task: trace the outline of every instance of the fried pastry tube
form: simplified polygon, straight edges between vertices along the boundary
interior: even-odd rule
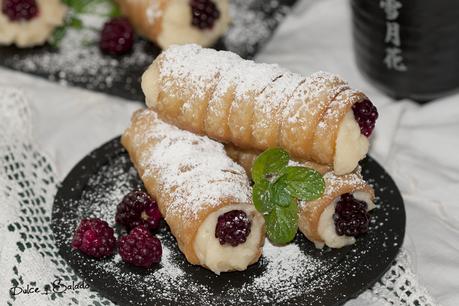
[[[340,248],[355,243],[355,237],[344,234],[338,235],[334,219],[335,211],[337,203],[344,200],[354,203],[357,201],[366,203],[366,210],[369,211],[375,208],[374,199],[374,190],[361,176],[359,166],[354,173],[338,176],[327,166],[305,161],[301,162],[295,162],[291,161],[292,164],[308,167],[314,169],[322,174],[325,182],[325,190],[323,196],[316,200],[307,202],[303,201],[299,201],[299,218],[298,222],[300,231],[311,241],[314,243],[317,248],[321,248],[325,245],[332,248]],[[256,152],[244,151],[231,145],[226,145],[225,150],[230,157],[244,168],[250,177],[252,166],[258,154]],[[369,218],[368,214],[361,213],[355,218]],[[344,220],[350,222],[355,220]]]
[[[149,194],[156,198],[160,210],[178,243],[180,249],[191,264],[203,266],[217,273],[235,270],[244,270],[259,259],[264,241],[264,219],[253,206],[251,198],[251,188],[244,169],[230,159],[225,153],[223,145],[212,140],[181,130],[158,119],[156,114],[150,110],[142,110],[134,113],[130,125],[122,136],[121,142],[126,149]],[[226,227],[226,223],[234,226]]]
[[[323,196],[317,200],[308,202],[302,201],[299,202],[299,229],[309,240],[313,242],[317,248],[321,248],[325,245],[332,248],[340,248],[355,243],[356,239],[353,235],[339,234],[334,219],[337,213],[336,209],[337,205],[340,201],[345,201],[355,203],[364,203],[367,212],[375,208],[374,199],[374,190],[362,177],[359,171],[340,176],[336,176],[333,172],[326,172],[323,177],[326,185],[325,191]],[[368,218],[369,223],[370,217],[367,213],[355,218]],[[347,220],[353,222],[360,222],[360,220]],[[364,227],[368,228],[368,223],[365,222]],[[367,229],[362,231],[365,233]]]
[[[216,139],[221,142],[233,144],[241,148],[261,151],[273,147],[281,147],[296,159],[309,160],[331,166],[337,174],[351,173],[369,150],[369,138],[362,134],[360,124],[354,114],[353,105],[363,102],[368,107],[374,107],[364,94],[350,88],[345,81],[335,75],[323,72],[315,73],[308,77],[292,73],[276,65],[260,64],[245,60],[230,52],[205,49],[195,45],[173,46],[163,52],[144,73],[142,80],[142,88],[146,96],[147,106],[155,110],[162,119],[181,128]],[[369,125],[374,124],[373,119],[365,119]]]
[[[192,1],[184,0],[117,0],[122,13],[128,18],[134,27],[137,33],[150,40],[157,43],[162,48],[166,48],[173,44],[178,44],[195,43],[204,46],[211,46],[221,36],[226,32],[230,21],[228,0],[212,0],[213,5],[209,3],[213,8],[211,15],[213,15],[212,21],[206,20],[204,24],[199,24],[193,23],[193,15],[201,13],[193,11],[192,5]]]

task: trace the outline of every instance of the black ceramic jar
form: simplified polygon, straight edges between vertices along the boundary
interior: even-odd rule
[[[417,101],[428,101],[445,95],[459,89],[459,0],[351,0],[353,16],[353,32],[356,58],[359,69],[368,77],[382,90],[391,96],[397,98],[410,98]]]

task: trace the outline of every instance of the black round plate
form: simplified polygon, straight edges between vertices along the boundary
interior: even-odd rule
[[[377,198],[369,233],[359,238],[354,245],[337,250],[328,249],[318,250],[299,233],[293,243],[285,247],[273,247],[269,243],[265,245],[264,254],[260,261],[243,272],[233,272],[216,275],[201,267],[188,264],[165,223],[156,234],[163,243],[163,258],[158,266],[145,270],[124,264],[118,254],[100,261],[85,256],[70,247],[73,231],[83,217],[100,217],[116,227],[117,235],[121,235],[123,230],[115,226],[114,216],[116,207],[123,195],[132,190],[143,186],[118,138],[108,142],[91,153],[75,166],[58,190],[53,207],[52,226],[61,255],[90,286],[120,305],[274,305],[336,305],[356,296],[377,281],[391,265],[403,241],[405,229],[405,212],[402,198],[394,182],[381,166],[370,157],[361,162],[364,177],[374,186]]]

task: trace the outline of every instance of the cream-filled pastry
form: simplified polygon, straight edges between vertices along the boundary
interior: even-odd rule
[[[217,39],[225,33],[228,27],[230,21],[228,0],[117,0],[124,15],[128,17],[131,22],[138,33],[150,40],[157,43],[161,48],[166,48],[174,44],[180,44],[195,43],[204,46],[210,46],[215,43]]]
[[[340,248],[355,243],[355,237],[367,233],[370,220],[369,211],[375,208],[374,199],[374,190],[362,177],[360,173],[360,167],[356,168],[353,173],[339,176],[334,173],[329,166],[316,164],[316,163],[304,161],[300,162],[296,161],[290,161],[289,165],[309,167],[323,174],[325,186],[324,194],[319,199],[307,202],[303,201],[299,201],[299,218],[298,223],[300,231],[310,240],[314,243],[317,248],[321,248],[325,245],[332,248]],[[245,151],[228,143],[225,147],[227,154],[244,168],[249,176],[251,175],[251,168],[258,154],[257,152]]]
[[[252,204],[250,183],[242,167],[235,163],[226,155],[223,145],[205,137],[181,130],[160,120],[152,109],[134,112],[129,128],[122,135],[122,144],[126,149],[147,190],[157,201],[159,209],[177,241],[180,249],[191,264],[204,266],[216,273],[237,270],[244,270],[251,264],[256,262],[261,255],[265,236],[263,217]]]
[[[346,82],[336,75],[323,72],[318,72],[306,77],[288,71],[276,65],[261,64],[245,60],[230,52],[207,49],[194,45],[173,46],[163,52],[144,73],[142,80],[142,88],[146,97],[147,106],[155,110],[162,119],[183,129],[208,136],[224,143],[231,143],[245,150],[263,151],[269,148],[278,147],[284,149],[294,158],[300,160],[308,160],[333,167],[336,174],[340,175],[352,172],[367,153],[369,148],[368,138],[373,131],[378,114],[376,108],[362,92],[351,89]]]
[[[52,34],[55,28],[63,24],[67,11],[67,7],[59,0],[0,0],[0,45],[15,45],[22,48],[37,46],[46,43]]]
[[[304,233],[307,238],[313,242],[317,248],[321,248],[325,245],[331,248],[340,248],[355,243],[356,237],[368,232],[369,223],[371,218],[369,211],[375,208],[374,199],[374,193],[371,187],[358,176],[360,175],[352,173],[338,178],[339,182],[338,184],[329,182],[332,180],[336,180],[337,178],[326,174],[324,178],[326,182],[326,195],[322,198],[316,201],[308,202],[300,202],[299,229]]]

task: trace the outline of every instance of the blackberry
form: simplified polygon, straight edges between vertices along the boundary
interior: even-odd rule
[[[233,210],[223,214],[218,217],[218,219],[215,231],[215,237],[218,238],[221,245],[228,244],[234,247],[245,242],[251,231],[251,222],[245,212],[241,210]]]
[[[85,219],[81,220],[79,225],[75,231],[72,243],[72,247],[88,255],[96,258],[100,258],[108,256],[112,254],[116,244],[116,240],[114,236],[114,230],[109,226],[107,222],[97,218],[93,218],[91,219]]]
[[[336,232],[340,236],[344,235],[349,236],[358,236],[364,234],[368,232],[369,224],[371,217],[367,210],[367,204],[366,202],[355,199],[352,194],[347,193],[341,196],[340,200],[337,202],[334,215],[333,216]]]
[[[32,19],[39,15],[39,9],[36,0],[2,0],[2,13],[6,15],[10,20],[14,22],[21,21],[27,21]]]
[[[107,54],[114,55],[120,55],[128,53],[132,49],[134,42],[134,31],[132,27],[127,18],[123,17],[117,17],[110,20],[104,24],[101,32],[101,36],[99,46],[102,52]]]
[[[207,29],[212,29],[216,20],[218,20],[220,16],[220,12],[216,5],[213,1],[209,0],[190,0],[189,4],[190,4],[192,12],[192,25],[202,30]]]
[[[119,253],[124,261],[135,266],[147,268],[151,266],[155,263],[159,263],[162,255],[162,249],[161,242],[157,238],[150,234],[150,232],[143,227],[136,227],[127,235],[121,237],[118,244],[119,248]]]
[[[361,132],[364,136],[369,137],[374,129],[376,121],[379,115],[377,109],[370,100],[366,99],[364,101],[357,103],[352,106],[354,116],[360,127]]]
[[[155,200],[151,198],[148,194],[142,191],[132,191],[126,195],[118,205],[117,207],[115,219],[117,223],[125,226],[128,230],[138,226],[142,226],[149,230],[153,230],[159,227],[161,218],[161,214]]]

